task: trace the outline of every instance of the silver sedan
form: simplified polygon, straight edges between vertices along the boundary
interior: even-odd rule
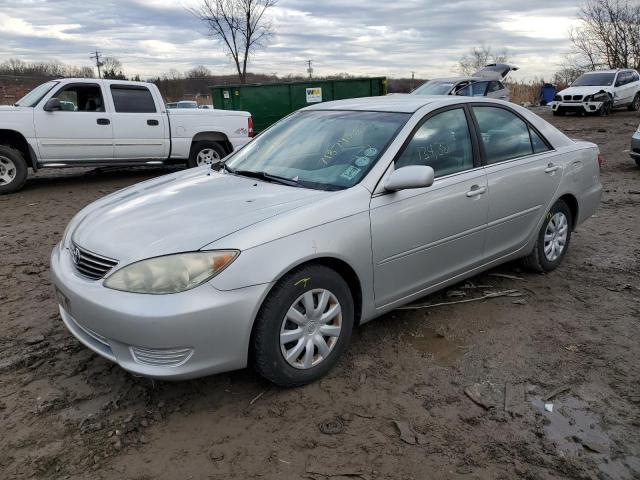
[[[251,366],[278,385],[297,386],[316,380],[332,368],[348,345],[352,329],[400,306],[504,262],[521,257],[534,270],[548,272],[558,267],[567,253],[573,229],[596,211],[601,195],[598,146],[570,139],[530,111],[502,101],[459,97],[400,95],[320,103],[287,116],[227,159],[221,172],[203,166],[140,183],[105,197],[81,210],[68,226],[59,245],[52,251],[52,272],[64,325],[86,346],[135,374],[165,379],[191,378]]]

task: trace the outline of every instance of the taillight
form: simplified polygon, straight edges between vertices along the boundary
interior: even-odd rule
[[[598,163],[600,170],[603,166],[604,162],[604,158],[602,154],[600,153],[598,153],[598,158],[597,156]]]
[[[249,137],[253,137],[255,136],[253,128],[253,123],[252,118],[250,115],[248,118],[248,135]]]

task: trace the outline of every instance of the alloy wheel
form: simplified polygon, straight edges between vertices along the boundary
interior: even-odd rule
[[[342,309],[336,296],[327,289],[315,289],[306,292],[298,297],[290,307],[281,324],[280,335],[281,352],[285,360],[293,367],[299,369],[308,369],[316,366],[326,359],[337,344],[342,328]]]
[[[0,156],[0,185],[7,185],[11,183],[15,178],[17,173],[15,163],[9,158],[4,156]]]
[[[210,165],[218,162],[221,158],[217,151],[212,148],[203,148],[198,154],[196,158],[196,162],[198,166]]]
[[[544,254],[548,261],[552,262],[558,259],[564,251],[568,235],[568,223],[567,218],[563,212],[556,212],[547,225],[544,236]]]

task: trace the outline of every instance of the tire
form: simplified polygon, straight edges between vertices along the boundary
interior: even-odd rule
[[[628,110],[631,111],[638,111],[640,108],[640,92],[638,92],[635,96],[633,102],[628,106]]]
[[[188,163],[189,168],[206,165],[213,165],[220,162],[227,154],[221,143],[210,141],[197,141],[192,146]]]
[[[556,109],[558,110],[552,111],[553,116],[563,116],[565,115],[565,111],[560,108]]]
[[[639,168],[640,166],[640,159],[635,159],[636,164]]]
[[[604,116],[608,116],[611,112],[612,108],[612,104],[611,100],[609,100],[603,103],[603,104],[597,112],[598,115],[604,117]]]
[[[0,194],[5,194],[12,193],[23,187],[27,179],[28,171],[27,164],[21,152],[9,146],[4,145],[0,145]]]
[[[561,263],[569,247],[573,222],[571,211],[564,201],[558,200],[551,208],[547,214],[541,227],[533,250],[530,255],[523,259],[524,265],[532,270],[540,272],[549,272],[555,270]],[[560,232],[565,231],[566,236],[562,245],[562,249],[558,254],[557,250],[550,255],[546,250],[549,244],[545,244],[545,236],[549,234],[548,229],[553,221],[555,226],[558,224],[558,220],[562,215],[565,220],[564,227],[560,226]],[[562,235],[557,236],[558,243],[561,243]]]
[[[354,303],[349,287],[343,278],[336,271],[321,265],[307,265],[296,269],[284,276],[273,288],[265,300],[256,319],[251,339],[251,357],[253,366],[257,373],[274,384],[284,387],[297,387],[316,381],[328,373],[336,363],[348,344],[351,336],[354,320]],[[329,300],[322,313],[313,309],[308,322],[304,305],[304,298],[310,296],[313,300],[313,308],[318,309],[322,292],[327,292],[334,297],[326,296]],[[324,355],[317,341],[318,336],[323,337],[324,346],[328,347]],[[317,315],[326,312],[325,316],[332,319],[326,324]],[[282,335],[292,341],[281,344]],[[341,309],[336,315],[336,302]],[[290,361],[285,358],[285,354],[290,354]],[[295,315],[288,314],[292,310],[296,310]],[[289,320],[294,317],[296,322]]]

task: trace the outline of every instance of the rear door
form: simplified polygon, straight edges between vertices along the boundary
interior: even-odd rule
[[[488,184],[488,199],[489,203],[485,253],[486,260],[490,261],[510,253],[524,246],[530,237],[558,187],[562,176],[562,162],[553,162],[556,153],[542,136],[520,116],[508,107],[482,104],[477,104],[471,107],[478,126]]]
[[[166,116],[162,111],[162,107],[157,105],[149,88],[141,85],[117,84],[111,84],[109,88],[113,106],[112,118],[115,153],[115,159],[128,160],[165,159],[168,155],[169,151],[169,135]]]
[[[492,98],[509,101],[509,96],[508,91],[504,85],[499,81],[496,80],[489,82],[486,95],[487,97]]]
[[[91,161],[112,160],[114,155],[110,108],[104,102],[105,97],[101,82],[94,83],[73,83],[64,85],[51,92],[34,110],[34,122],[40,158],[43,162],[72,161]],[[49,112],[44,110],[44,105],[50,98],[59,98],[62,110]]]

